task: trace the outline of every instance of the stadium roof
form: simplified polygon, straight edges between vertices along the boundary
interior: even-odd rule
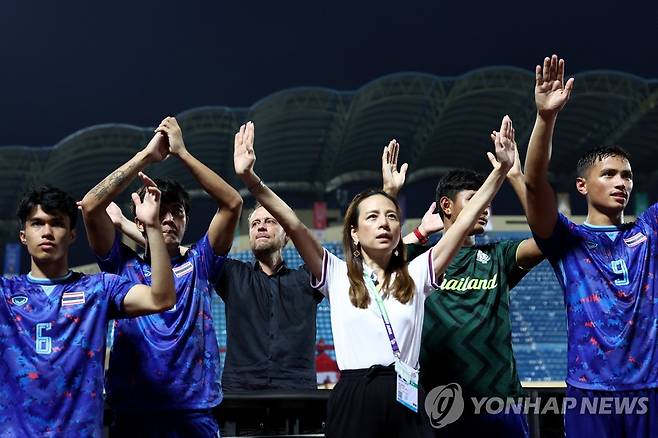
[[[381,77],[355,91],[345,92],[322,88],[298,88],[285,90],[266,97],[248,108],[204,107],[192,109],[177,115],[189,150],[236,187],[242,187],[234,175],[232,161],[233,135],[243,121],[252,120],[256,123],[256,172],[269,184],[284,190],[323,193],[355,180],[380,181],[380,151],[392,137],[402,144],[401,159],[410,163],[409,183],[437,175],[452,167],[467,167],[486,172],[490,166],[484,154],[491,149],[489,133],[499,127],[502,116],[507,113],[513,118],[522,157],[534,122],[533,72],[507,67],[487,67],[456,77],[440,77],[419,73],[402,73]],[[632,153],[634,173],[654,178],[656,174],[655,155],[658,150],[658,82],[618,72],[590,71],[577,75],[572,99],[559,117],[554,143],[551,173],[555,183],[572,185],[575,162],[582,151],[601,144],[619,144]],[[152,134],[152,128],[116,124],[95,126],[78,131],[51,148],[9,146],[1,147],[0,219],[12,219],[18,197],[30,185],[49,181],[79,197],[143,146]],[[190,175],[177,160],[170,159],[149,169],[150,174],[178,179],[189,189],[198,187]]]

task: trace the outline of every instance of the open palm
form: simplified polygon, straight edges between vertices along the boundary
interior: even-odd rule
[[[497,169],[499,168],[507,173],[513,166],[515,159],[515,150],[514,131],[511,118],[507,115],[505,115],[502,120],[500,130],[496,134],[494,142],[495,148],[495,156],[491,152],[487,152],[487,155],[493,167]]]
[[[382,174],[384,191],[390,194],[397,195],[403,186],[406,178],[406,173],[409,165],[405,162],[398,170],[398,160],[400,145],[394,138],[384,149],[382,156]]]
[[[558,59],[557,55],[554,55],[550,58],[545,58],[542,66],[536,65],[536,72],[535,99],[538,113],[544,116],[557,114],[564,106],[568,100],[573,89],[574,79],[570,78],[565,84],[564,79],[564,70],[565,64],[563,59]]]
[[[240,130],[235,134],[234,149],[234,167],[237,175],[243,175],[253,170],[256,159],[255,152],[253,147],[254,141],[254,126],[253,122],[248,122],[240,127]]]

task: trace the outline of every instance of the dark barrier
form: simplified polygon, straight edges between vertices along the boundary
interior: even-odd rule
[[[224,395],[224,400],[215,412],[221,427],[222,437],[226,438],[239,436],[264,437],[323,437],[324,424],[326,417],[326,405],[331,390],[320,389],[307,391],[256,391],[241,393],[228,393]],[[530,407],[528,418],[531,438],[556,438],[564,436],[563,418],[560,412],[556,412],[555,405],[561,406],[565,391],[564,384],[559,382],[535,382],[523,384],[530,402],[537,402]],[[105,422],[107,426],[111,417],[110,412],[106,409]]]
[[[226,393],[217,413],[218,419],[221,425],[222,437],[239,436],[314,436],[323,437],[327,400],[331,391],[322,389],[305,391],[254,391],[243,393]]]
[[[326,413],[326,404],[331,390],[317,390],[313,391],[256,391],[245,393],[227,393],[217,412],[221,427],[223,437],[243,436],[312,437],[323,437],[323,430]],[[532,407],[528,416],[531,437],[536,438],[564,437],[562,415],[550,407],[549,402],[561,406],[564,395],[564,384],[552,383],[523,383],[530,401],[537,401],[537,405]]]

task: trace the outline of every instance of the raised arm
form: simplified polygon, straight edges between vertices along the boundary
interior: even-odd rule
[[[396,198],[403,186],[406,178],[406,174],[408,167],[407,163],[402,164],[401,168],[398,170],[399,143],[394,138],[384,148],[381,160],[383,184],[383,190],[388,194]]]
[[[251,121],[242,126],[235,137],[234,164],[236,173],[254,197],[279,223],[291,239],[311,273],[317,278],[321,278],[322,274],[323,248],[307,227],[301,221],[290,207],[269,188],[264,183],[254,172],[253,168],[256,160],[254,149],[254,125]]]
[[[87,193],[79,204],[81,209],[90,245],[93,251],[100,256],[104,256],[108,254],[114,242],[115,232],[112,222],[106,211],[107,207],[148,164],[162,160],[168,155],[168,145],[166,139],[162,134],[156,133],[144,149],[139,152],[123,165],[109,175]]]
[[[525,176],[528,222],[533,232],[540,237],[547,238],[551,235],[556,224],[558,211],[553,190],[548,179],[548,169],[551,153],[553,133],[557,116],[568,100],[573,89],[574,82],[573,77],[564,83],[564,60],[554,55],[550,58],[545,58],[542,66],[536,65],[535,99],[537,110],[536,120],[529,142],[525,165]]]
[[[170,259],[163,238],[159,216],[160,192],[151,179],[140,172],[140,177],[147,187],[143,202],[135,192],[131,196],[136,208],[136,216],[144,225],[148,240],[151,260],[151,286],[143,285],[134,285],[125,297],[123,303],[123,309],[129,316],[135,316],[163,311],[172,307],[176,302],[176,295]]]
[[[515,154],[514,159],[514,163],[512,167],[508,172],[506,176],[507,180],[511,185],[521,204],[524,214],[527,214],[526,188],[525,183],[525,177],[523,173],[522,167],[515,135],[515,129],[512,127],[512,145]],[[494,146],[498,132],[494,130],[490,136]]]
[[[120,207],[112,201],[106,209],[106,211],[110,217],[114,227],[126,236],[141,246],[145,248],[146,241],[134,222],[129,220],[123,213]]]
[[[513,166],[508,172],[506,177],[518,197],[523,209],[525,215],[527,216],[527,207],[526,192],[525,177],[523,173],[522,167],[515,135],[515,131],[512,127],[512,145],[515,153]],[[516,253],[516,264],[524,269],[530,269],[535,266],[543,260],[544,256],[533,238],[523,240],[519,246]],[[495,145],[497,132],[493,130],[491,138]]]
[[[169,144],[169,153],[179,158],[201,186],[213,199],[217,204],[218,208],[210,223],[208,230],[208,239],[215,253],[219,255],[226,255],[230,250],[240,215],[243,201],[238,192],[213,171],[191,154],[185,146],[180,126],[174,117],[166,117],[155,131],[167,136]]]
[[[403,239],[403,244],[409,244],[426,243],[429,236],[442,230],[444,226],[440,213],[436,212],[436,202],[432,202],[429,208],[422,217],[421,222],[415,230],[407,234]],[[423,243],[417,236],[416,231],[424,238]]]
[[[514,151],[512,145],[512,122],[509,116],[505,116],[502,121],[500,130],[495,141],[495,156],[488,151],[487,155],[494,168],[478,191],[472,197],[458,216],[454,224],[445,232],[443,236],[435,246],[432,253],[434,270],[437,277],[443,274],[448,265],[460,248],[480,215],[489,205],[504,181],[506,176],[514,161]]]

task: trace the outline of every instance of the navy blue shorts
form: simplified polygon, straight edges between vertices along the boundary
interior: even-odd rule
[[[594,437],[598,438],[617,437],[658,437],[658,389],[648,389],[629,391],[597,391],[581,389],[568,385],[566,390],[565,411],[565,437]]]
[[[114,412],[111,424],[109,429],[110,437],[147,438],[213,438],[220,437],[220,431],[219,426],[211,410],[189,410],[130,413],[122,413]]]

